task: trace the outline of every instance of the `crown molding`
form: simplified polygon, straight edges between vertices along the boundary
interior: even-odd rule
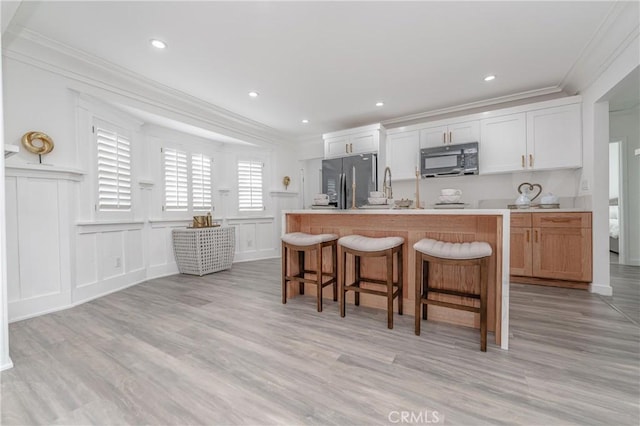
[[[198,123],[201,127],[242,140],[263,145],[292,145],[292,141],[284,134],[270,127],[150,79],[107,61],[44,36],[32,30],[24,28],[10,28],[7,32],[9,37],[3,38],[3,56],[62,76],[93,88],[98,89],[98,93],[88,93],[98,95],[107,93],[121,102],[136,102],[145,106],[172,113],[176,116],[188,118],[190,123]]]
[[[593,36],[587,43],[561,82],[560,87],[569,94],[574,94],[582,92],[594,82],[638,36],[640,27],[638,17],[639,13],[637,1],[616,1],[612,6]]]
[[[384,120],[380,123],[385,126],[420,120],[453,113],[467,111],[471,109],[497,105],[498,104],[517,101],[534,97],[555,94],[562,92],[560,87],[556,86],[522,92],[514,94],[458,105],[400,117]]]

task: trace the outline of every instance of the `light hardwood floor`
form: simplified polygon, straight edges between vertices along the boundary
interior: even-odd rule
[[[640,329],[637,323],[640,271],[636,268],[623,272],[636,303],[620,310],[617,297],[605,298],[578,290],[513,284],[511,288],[511,349],[504,352],[490,342],[487,353],[480,353],[478,331],[436,322],[423,322],[422,336],[414,336],[412,316],[395,317],[394,330],[387,330],[384,311],[348,306],[346,319],[339,316],[337,303],[326,300],[324,313],[317,313],[313,296],[296,297],[283,306],[280,302],[279,259],[235,264],[233,269],[204,277],[174,276],[150,281],[68,310],[10,324],[10,348],[15,367],[2,373],[2,424],[321,424],[351,425],[398,424],[402,411],[412,412],[414,420],[433,420],[436,411],[441,424],[580,424],[637,425],[640,419]]]

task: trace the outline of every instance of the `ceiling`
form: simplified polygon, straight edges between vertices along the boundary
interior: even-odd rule
[[[325,2],[126,2],[122,1],[22,2],[9,27],[17,33],[22,27],[125,68],[153,80],[276,129],[294,140],[312,135],[514,94],[559,91],[572,68],[611,10],[613,2]],[[163,39],[169,48],[157,51],[148,43],[151,38]],[[498,77],[490,83],[482,80],[490,73]],[[247,95],[252,89],[260,94],[255,100]],[[375,107],[377,101],[384,101],[384,107]]]

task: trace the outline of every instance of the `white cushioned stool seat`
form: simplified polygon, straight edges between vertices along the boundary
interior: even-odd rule
[[[404,238],[400,237],[368,237],[357,235],[352,235],[343,237],[338,240],[338,244],[347,248],[354,250],[366,252],[382,251],[396,247],[404,243]]]
[[[288,233],[283,235],[282,239],[285,243],[300,246],[308,246],[330,241],[335,240],[339,237],[334,234],[310,234],[299,232],[295,232],[293,233]]]
[[[492,252],[491,246],[487,242],[456,243],[446,242],[425,238],[414,244],[414,249],[424,254],[445,259],[473,259],[491,256]]]

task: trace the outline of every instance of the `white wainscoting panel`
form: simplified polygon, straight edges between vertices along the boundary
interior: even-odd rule
[[[161,222],[153,222],[151,227],[148,231],[150,236],[149,241],[149,254],[150,259],[147,272],[148,279],[179,273],[174,255],[171,230],[175,228],[185,228],[184,221],[169,221]]]
[[[124,231],[118,232],[108,232],[99,234],[98,239],[99,279],[102,280],[124,274],[123,260],[124,256],[123,243],[123,237]]]
[[[125,233],[125,255],[124,259],[126,271],[128,273],[134,271],[139,270],[144,268],[143,235],[142,230],[130,230]]]
[[[21,299],[21,290],[19,268],[20,270],[18,243],[18,223],[17,200],[17,178],[7,176],[5,182],[6,212],[6,217],[7,271],[7,282],[8,304]]]
[[[10,295],[8,307],[10,321],[29,317],[60,309],[71,304],[71,268],[69,229],[69,216],[74,206],[73,202],[67,202],[70,195],[70,181],[52,178],[48,176],[38,177],[7,174],[7,186],[7,227],[11,230],[8,234],[8,270]]]
[[[272,220],[267,222],[260,222],[256,223],[256,245],[257,251],[262,252],[266,251],[271,252],[274,247],[274,232],[275,222]]]
[[[278,256],[278,245],[275,240],[275,221],[273,217],[260,217],[256,218],[246,217],[241,218],[233,218],[227,219],[227,225],[235,227],[236,249],[234,261],[244,261],[276,257]]]
[[[82,287],[94,283],[98,280],[97,259],[97,234],[78,234],[76,237],[76,248],[77,252],[76,261],[76,279],[77,287]]]
[[[150,233],[149,249],[150,249],[149,255],[150,259],[149,264],[152,267],[160,266],[167,263],[166,242],[167,235],[166,237],[167,230],[164,227],[160,228],[151,228]]]

